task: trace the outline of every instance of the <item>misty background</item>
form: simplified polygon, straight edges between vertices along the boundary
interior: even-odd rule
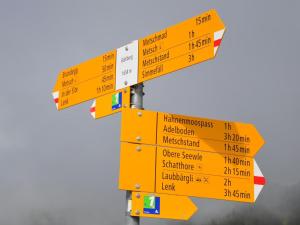
[[[88,112],[92,101],[58,112],[53,101],[51,93],[59,71],[177,23],[213,8],[217,10],[227,28],[217,58],[145,83],[144,109],[202,117],[253,123],[264,138],[266,143],[256,156],[257,163],[268,181],[254,205],[209,199],[192,198],[198,207],[198,211],[189,222],[143,219],[141,225],[168,224],[206,224],[210,225],[229,224],[299,224],[300,200],[300,155],[299,132],[300,98],[299,55],[300,26],[299,19],[300,2],[296,0],[284,1],[248,1],[154,0],[150,1],[134,0],[86,1],[56,0],[46,1],[30,0],[24,1],[0,0],[0,190],[0,225],[109,225],[124,224],[125,204],[125,192],[118,189],[120,114],[94,121]]]

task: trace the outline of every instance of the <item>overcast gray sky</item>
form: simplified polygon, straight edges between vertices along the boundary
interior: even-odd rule
[[[125,193],[118,190],[119,146],[120,114],[94,121],[89,113],[90,102],[58,112],[53,102],[51,93],[59,71],[118,47],[213,8],[217,9],[227,28],[221,47],[215,59],[145,83],[145,92],[144,105],[146,109],[211,118],[253,123],[264,137],[266,143],[256,157],[257,161],[268,181],[257,201],[269,205],[263,197],[276,186],[291,185],[300,181],[300,155],[299,132],[300,98],[299,55],[300,26],[299,19],[300,2],[296,0],[286,1],[245,1],[156,0],[148,1],[134,0],[86,1],[56,0],[46,1],[30,0],[24,1],[0,0],[0,63],[1,67],[0,98],[0,225],[41,224],[104,225],[123,224],[124,216]],[[211,200],[194,199],[199,209],[193,220],[199,222],[208,220],[233,207],[241,207],[242,204]],[[163,224],[167,221],[143,220],[143,225]]]

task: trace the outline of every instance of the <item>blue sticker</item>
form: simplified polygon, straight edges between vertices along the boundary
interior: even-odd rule
[[[160,214],[160,197],[152,196],[144,196],[144,214]]]
[[[122,107],[122,92],[118,92],[120,93],[113,94],[112,97],[112,110],[114,110],[118,109]]]

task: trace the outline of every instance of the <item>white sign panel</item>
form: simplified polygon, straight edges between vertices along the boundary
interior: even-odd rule
[[[124,46],[117,49],[116,76],[116,90],[118,90],[138,83],[138,40],[136,40]]]

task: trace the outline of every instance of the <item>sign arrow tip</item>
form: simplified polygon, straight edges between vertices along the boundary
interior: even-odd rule
[[[56,92],[52,92],[53,99],[56,105],[57,111],[58,109],[59,95],[59,91],[54,91]]]
[[[94,100],[92,106],[90,108],[90,112],[93,118],[95,119],[96,117],[96,100]]]
[[[262,190],[265,184],[266,184],[266,180],[264,176],[261,171],[256,162],[256,160],[254,160],[254,200],[255,202],[258,196]]]
[[[187,213],[187,218],[185,219],[189,220],[198,210],[197,206],[196,206],[192,200],[188,197],[187,198],[187,199],[189,203],[190,204],[185,205],[187,206],[186,208],[188,215]]]
[[[223,36],[225,32],[225,27],[224,29],[214,32],[214,56],[215,56],[217,52],[219,47],[221,44]]]

